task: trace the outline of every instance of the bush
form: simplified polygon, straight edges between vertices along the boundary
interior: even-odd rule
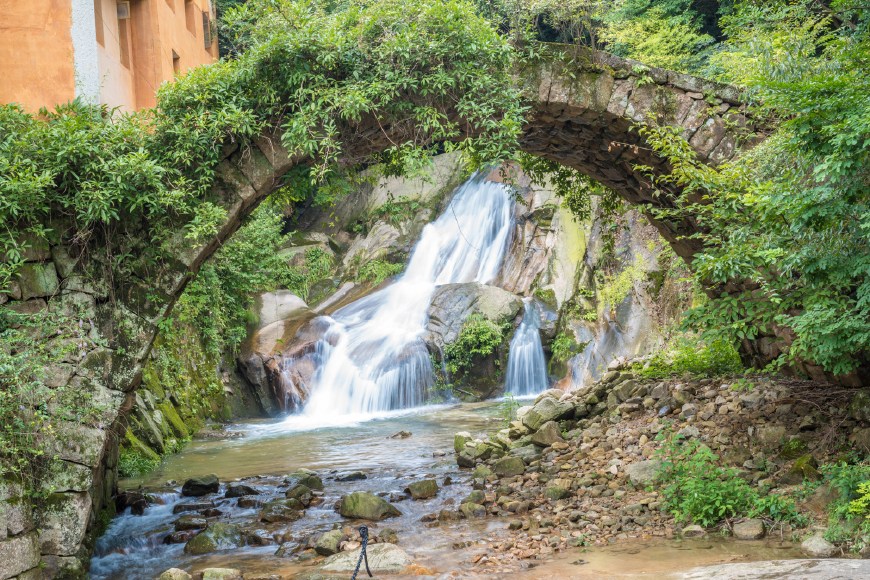
[[[509,328],[508,324],[499,325],[485,318],[479,314],[472,314],[465,322],[456,341],[445,346],[444,350],[446,371],[452,376],[457,377],[466,374],[473,364],[475,359],[484,358],[492,354],[503,344],[506,332]]]
[[[675,376],[688,375],[698,377],[715,377],[743,372],[744,368],[736,349],[724,340],[716,340],[706,343],[686,337],[680,337],[655,354],[645,363],[635,365],[634,371],[643,379],[659,379]]]
[[[678,523],[690,522],[706,527],[710,527],[736,516],[761,517],[776,521],[782,521],[805,526],[807,519],[799,513],[792,499],[779,495],[763,495],[741,478],[735,469],[721,467],[718,463],[718,456],[696,439],[686,440],[679,435],[664,431],[657,438],[665,442],[656,455],[664,461],[656,480],[663,485],[662,491],[665,507]]]
[[[402,272],[405,266],[400,263],[391,263],[384,260],[377,259],[368,262],[360,267],[355,278],[357,283],[368,282],[374,286],[378,286],[385,280]]]
[[[561,332],[555,337],[550,346],[553,361],[560,362],[565,362],[580,351],[580,344],[571,336],[564,332]]]
[[[870,463],[864,462],[850,463],[842,461],[837,463],[819,466],[825,481],[837,494],[837,498],[828,506],[829,526],[825,533],[826,539],[833,542],[850,544],[856,550],[870,543]]]

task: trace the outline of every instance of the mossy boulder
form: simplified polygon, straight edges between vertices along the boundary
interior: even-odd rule
[[[406,490],[414,500],[428,499],[436,496],[439,489],[437,483],[434,479],[428,479],[411,483]]]
[[[849,407],[849,415],[856,420],[870,423],[870,389],[861,389],[853,397]]]
[[[509,456],[511,457],[505,457],[496,461],[492,468],[494,473],[500,477],[511,477],[523,474],[525,470],[525,463],[520,457]]]
[[[820,479],[821,475],[818,469],[818,463],[811,454],[805,454],[797,459],[782,479],[783,483],[792,484],[799,484],[806,480],[812,481],[816,481]]]
[[[484,517],[486,514],[486,508],[480,504],[469,502],[465,502],[460,505],[459,511],[465,518],[470,519]]]
[[[339,512],[343,517],[375,521],[379,521],[387,518],[401,515],[401,512],[394,506],[385,500],[370,493],[364,492],[355,492],[342,497],[340,503]]]
[[[571,492],[563,487],[557,486],[550,486],[545,488],[544,494],[549,500],[555,501],[567,498],[571,496]]]
[[[198,534],[185,545],[184,552],[189,554],[196,555],[205,554],[217,551],[234,549],[240,547],[244,544],[244,537],[241,529],[238,525],[223,523],[213,523],[206,529]]]
[[[273,500],[265,503],[258,516],[260,521],[268,523],[289,522],[295,521],[301,518],[304,514],[304,506],[298,499]]]
[[[285,492],[285,497],[289,499],[293,499],[297,500],[306,507],[309,506],[313,498],[313,492],[309,487],[303,484],[297,484]]]
[[[343,538],[343,532],[340,530],[331,530],[321,535],[316,542],[314,550],[321,556],[329,556],[339,552],[339,546]]]
[[[311,490],[322,491],[324,490],[324,485],[322,480],[315,472],[308,470],[298,470],[286,478],[285,481],[291,488],[298,485],[303,485],[307,487]]]

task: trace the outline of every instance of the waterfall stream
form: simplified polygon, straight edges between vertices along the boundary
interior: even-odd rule
[[[328,327],[316,346],[315,361],[317,369],[313,375],[309,398],[301,413],[311,419],[332,419],[338,415],[346,416],[363,415],[423,405],[435,379],[428,351],[423,340],[431,298],[436,287],[443,284],[469,282],[487,283],[496,277],[511,237],[513,196],[506,186],[476,177],[461,185],[444,213],[435,221],[427,225],[413,251],[404,274],[390,285],[342,308],[329,317],[324,317]]]
[[[505,393],[518,397],[534,395],[541,393],[548,387],[548,380],[544,353],[540,335],[540,315],[535,304],[530,298],[525,298],[524,303],[524,314],[523,319],[510,344],[507,372],[506,376]]]

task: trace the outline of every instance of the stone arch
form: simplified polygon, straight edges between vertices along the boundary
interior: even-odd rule
[[[110,288],[108,279],[97,284],[84,283],[82,265],[73,260],[62,242],[35,249],[26,268],[31,276],[7,306],[20,311],[63,310],[73,304],[86,310],[91,331],[100,338],[83,347],[75,358],[47,370],[47,375],[55,385],[72,384],[91,391],[105,403],[106,412],[91,424],[57,424],[57,450],[65,471],[58,490],[36,515],[25,509],[14,488],[0,487],[0,525],[0,554],[15,554],[15,570],[0,562],[0,576],[7,577],[35,568],[42,557],[50,567],[67,566],[90,553],[89,533],[96,529],[96,513],[110,501],[115,482],[119,439],[123,432],[123,415],[129,410],[160,321],[165,317],[193,274],[235,231],[247,215],[280,185],[282,177],[305,159],[287,155],[277,130],[268,130],[246,144],[227,144],[219,164],[211,197],[227,210],[227,219],[213,240],[193,248],[178,234],[170,263],[158,274],[146,274]],[[520,72],[517,77],[532,110],[520,141],[523,150],[581,171],[614,190],[630,203],[645,208],[673,204],[673,198],[652,196],[653,188],[635,165],[651,166],[656,173],[668,172],[667,163],[653,152],[631,128],[653,114],[662,122],[679,126],[701,159],[715,164],[733,157],[742,136],[752,132],[736,89],[599,52],[572,49],[555,51],[545,63]],[[390,138],[373,119],[362,123],[347,149],[360,158],[387,147]],[[698,226],[688,217],[673,224],[650,219],[683,259],[688,260],[700,249],[683,238]]]

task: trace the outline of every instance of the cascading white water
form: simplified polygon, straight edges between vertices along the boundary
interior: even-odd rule
[[[318,367],[312,379],[311,396],[301,412],[308,417],[330,419],[338,415],[361,415],[417,406],[425,402],[434,377],[428,351],[422,339],[427,321],[427,311],[436,286],[449,283],[490,282],[497,274],[511,237],[513,196],[506,186],[473,177],[458,190],[445,212],[434,222],[426,226],[403,275],[392,284],[335,312],[329,320],[329,328],[317,343],[315,359]]]
[[[510,344],[505,389],[505,393],[514,396],[526,396],[533,395],[543,392],[549,385],[546,368],[546,362],[540,336],[540,315],[536,306],[529,297],[524,302],[524,314],[523,319]]]

